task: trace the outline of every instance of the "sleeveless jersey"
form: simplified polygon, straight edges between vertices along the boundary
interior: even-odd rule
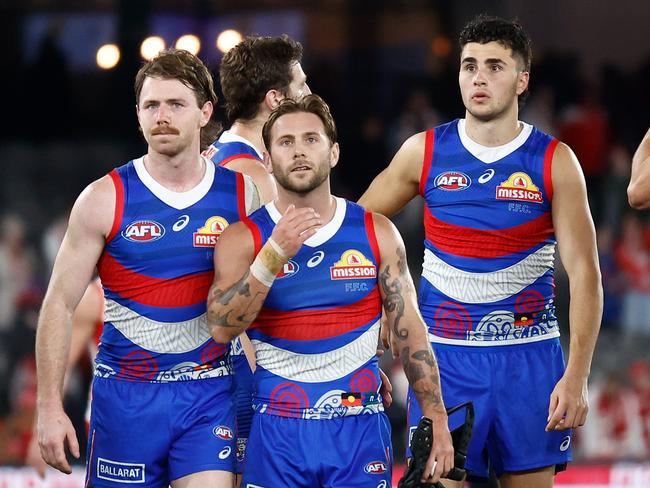
[[[425,252],[419,298],[421,312],[428,326],[432,342],[480,346],[487,346],[531,342],[560,336],[554,305],[554,264],[555,238],[551,214],[552,189],[551,162],[558,141],[527,124],[516,138],[504,146],[489,148],[476,144],[465,135],[464,120],[457,120],[427,131],[423,169],[420,182],[420,193],[424,199]]]
[[[213,279],[213,248],[221,232],[230,224],[241,219],[246,214],[243,175],[216,166],[206,159],[206,175],[193,190],[182,193],[171,192],[160,185],[148,174],[141,158],[114,170],[110,174],[116,188],[116,205],[114,223],[98,265],[106,300],[105,322],[96,363],[96,375],[136,381],[163,382],[190,380],[229,375],[230,369],[227,347],[212,341],[205,318],[207,294]]]
[[[224,131],[217,140],[206,149],[203,153],[204,156],[210,159],[219,166],[224,166],[229,162],[235,159],[252,159],[262,162],[262,156],[252,144],[244,138],[234,135],[228,131]]]
[[[378,283],[379,255],[371,214],[356,204],[337,198],[337,206],[334,218],[307,241],[277,276],[257,318],[247,331],[256,349],[257,368],[254,374],[254,408],[258,413],[306,419],[325,419],[383,411],[379,390],[380,382],[376,353],[381,311],[381,301]],[[270,236],[275,225],[282,215],[271,202],[244,220],[254,235],[256,254]]]

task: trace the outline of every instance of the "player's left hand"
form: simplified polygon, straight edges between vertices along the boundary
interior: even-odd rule
[[[447,414],[438,418],[432,418],[432,422],[433,442],[431,451],[420,482],[432,484],[436,483],[454,467],[454,451],[451,434],[448,427]]]
[[[588,402],[588,396],[587,377],[580,375],[573,375],[566,372],[556,385],[550,397],[548,416],[548,423],[545,429],[546,431],[571,429],[584,425],[588,412],[589,407]]]

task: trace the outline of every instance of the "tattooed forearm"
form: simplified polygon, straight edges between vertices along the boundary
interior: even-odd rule
[[[254,320],[262,307],[266,294],[258,292],[253,296],[251,296],[250,284],[248,282],[249,272],[246,272],[242,278],[229,287],[223,290],[213,286],[209,294],[207,316],[210,327],[238,328],[243,330]]]
[[[384,308],[388,314],[388,318],[392,325],[393,332],[398,339],[403,340],[408,339],[408,331],[406,327],[400,328],[400,322],[404,315],[405,307],[405,303],[402,294],[402,286],[399,276],[391,281],[390,264],[380,273],[380,283],[385,295]]]
[[[430,406],[434,408],[441,405],[442,401],[440,390],[440,383],[436,360],[431,350],[429,349],[418,350],[411,354],[410,347],[405,346],[400,353],[404,370],[410,385],[414,392],[418,401],[423,410]]]

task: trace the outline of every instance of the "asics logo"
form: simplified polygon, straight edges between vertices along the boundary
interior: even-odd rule
[[[486,183],[491,180],[495,173],[495,169],[489,169],[478,178],[478,182],[482,184]]]
[[[186,215],[186,214],[181,216],[177,222],[172,226],[173,231],[177,232],[181,230],[186,227],[190,220],[189,215]]]

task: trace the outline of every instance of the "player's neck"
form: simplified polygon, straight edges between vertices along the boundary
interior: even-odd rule
[[[255,146],[255,147],[261,154],[265,148],[262,136],[262,130],[265,120],[262,120],[258,117],[250,120],[239,120],[235,121],[229,130],[230,133],[236,135],[245,139]]]
[[[465,126],[465,130],[468,137],[475,142],[481,145],[489,147],[497,147],[508,143],[516,138],[522,130],[522,126],[518,120],[518,114],[515,110],[513,114],[504,114],[504,116],[488,120],[481,120],[472,116],[469,112],[466,112]]]
[[[300,194],[288,191],[280,187],[278,189],[278,197],[274,202],[277,209],[283,214],[291,203],[297,208],[312,207],[319,215],[324,225],[331,221],[336,211],[336,199],[331,195],[329,181],[325,181],[321,186],[306,194]]]
[[[164,187],[172,191],[179,192],[183,192],[191,190],[199,184],[205,175],[206,165],[204,160],[197,150],[191,153],[184,152],[174,156],[169,156],[158,153],[149,148],[148,154],[144,157],[144,164],[145,168],[152,178]]]

